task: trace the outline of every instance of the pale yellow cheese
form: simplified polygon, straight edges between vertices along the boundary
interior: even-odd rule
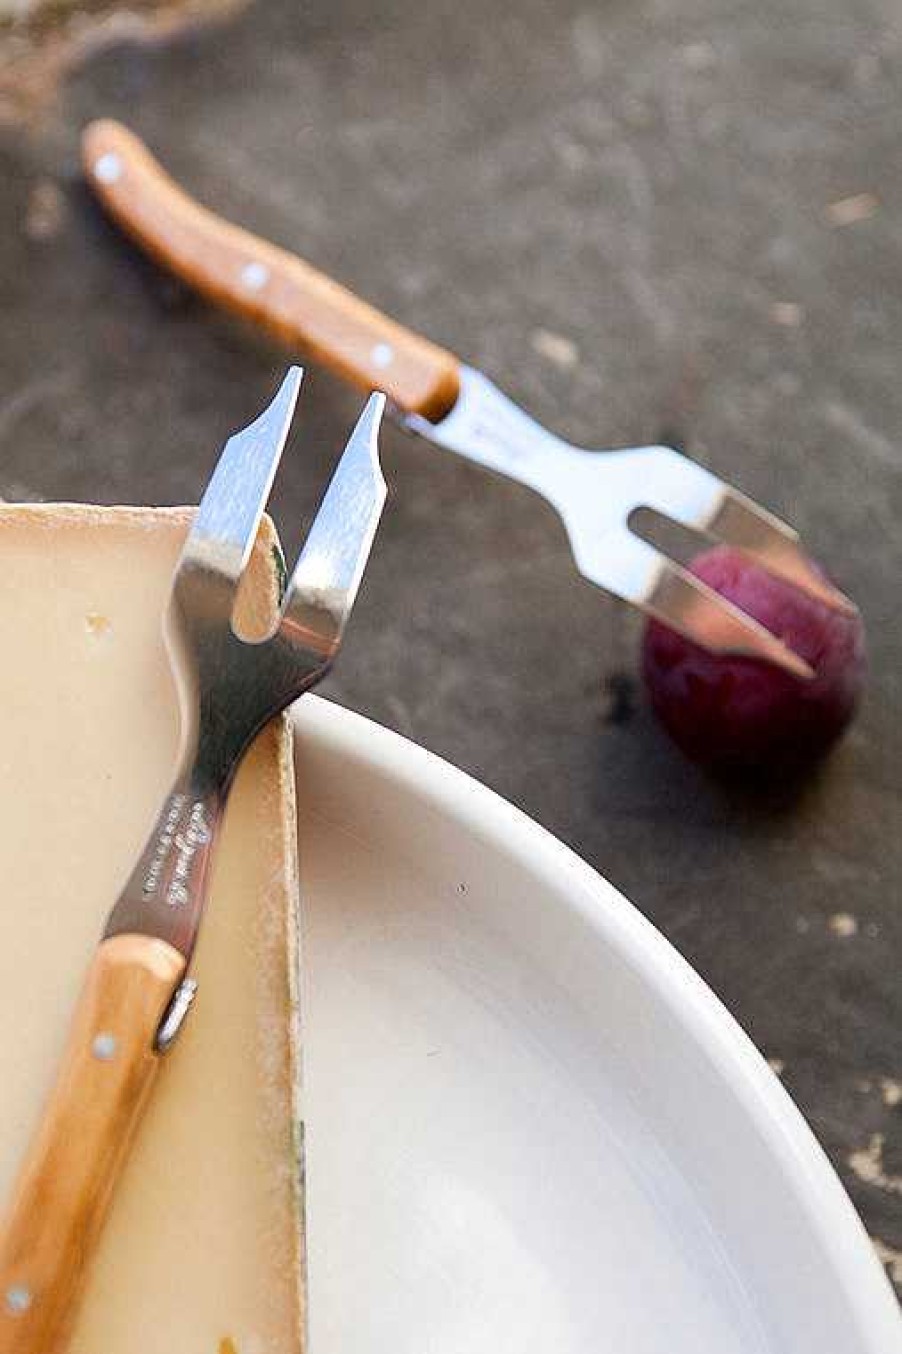
[[[176,746],[176,702],[159,623],[188,517],[184,511],[30,506],[0,506],[0,1124],[0,1208],[5,1200],[51,1079],[83,973],[110,908],[168,787]],[[292,966],[296,884],[292,774],[286,725],[278,721],[261,735],[242,767],[231,797],[194,969],[200,992],[183,1034],[167,1059],[117,1195],[79,1319],[70,1354],[297,1354],[301,1347],[299,1174],[293,1124]],[[271,606],[274,593],[273,535],[266,529],[255,552],[253,589],[258,607]]]

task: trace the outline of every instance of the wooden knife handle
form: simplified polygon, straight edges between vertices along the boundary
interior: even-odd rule
[[[118,935],[103,942],[97,950],[76,1008],[62,1065],[13,1190],[12,1200],[0,1226],[0,1349],[3,1354],[61,1354],[66,1347],[89,1265],[119,1176],[160,1063],[153,1043],[162,1016],[186,967],[183,955],[163,941],[139,935]]]
[[[88,180],[115,222],[161,264],[202,293],[236,313],[256,321],[290,346],[303,349],[314,359],[365,390],[382,389],[399,408],[436,421],[450,410],[459,393],[459,363],[453,355],[393,321],[294,255],[228,223],[191,199],[165,172],[135,135],[117,122],[104,119],[87,126],[82,139],[83,166]]]

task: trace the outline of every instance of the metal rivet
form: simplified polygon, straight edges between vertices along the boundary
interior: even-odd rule
[[[391,364],[394,358],[394,352],[391,346],[387,343],[383,342],[379,342],[372,348],[370,356],[374,366],[379,369],[385,369]]]
[[[32,1306],[32,1293],[25,1285],[14,1285],[7,1289],[5,1296],[6,1306],[10,1313],[17,1315],[24,1313]]]
[[[92,1052],[95,1058],[104,1061],[110,1061],[116,1056],[117,1048],[116,1038],[109,1032],[101,1032],[94,1039],[92,1045]]]
[[[255,291],[261,290],[269,280],[270,274],[269,269],[259,261],[251,261],[244,266],[241,273],[241,280],[243,285],[250,290]]]
[[[96,179],[105,184],[115,184],[121,176],[123,167],[119,156],[113,152],[108,152],[99,157],[94,166],[94,172]]]

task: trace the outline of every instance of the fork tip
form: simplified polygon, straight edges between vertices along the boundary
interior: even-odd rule
[[[250,427],[266,428],[274,440],[278,438],[284,440],[292,423],[301,386],[304,376],[304,369],[292,363],[288,368],[272,398]]]
[[[385,394],[376,390],[370,394],[363,408],[352,433],[349,443],[365,444],[368,449],[374,473],[380,483],[384,486],[379,451],[379,433],[383,416],[387,403]]]
[[[378,432],[386,406],[387,398],[382,391],[373,391],[368,398],[358,421],[358,426],[367,431]]]
[[[304,370],[300,365],[291,364],[288,368],[279,389],[277,396],[284,394],[293,401],[297,398],[304,375]]]
[[[846,594],[834,586],[832,590],[833,598],[832,596],[833,604],[838,611],[850,617],[856,617],[860,615],[860,607]]]

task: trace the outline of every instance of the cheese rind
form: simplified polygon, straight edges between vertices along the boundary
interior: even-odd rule
[[[0,1208],[9,1191],[50,1085],[79,987],[104,922],[169,786],[177,744],[177,707],[160,622],[189,516],[187,510],[92,508],[63,505],[0,506],[0,794],[2,798],[0,934]],[[176,1045],[165,1061],[100,1245],[69,1354],[217,1354],[230,1343],[236,1354],[300,1354],[300,1176],[293,1137],[296,860],[292,765],[287,724],[279,719],[264,730],[244,760],[232,792],[193,970],[199,984],[198,1000]],[[274,532],[263,524],[242,602],[262,615],[275,602]]]

